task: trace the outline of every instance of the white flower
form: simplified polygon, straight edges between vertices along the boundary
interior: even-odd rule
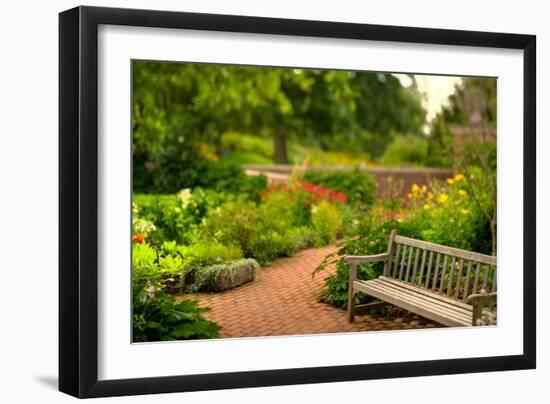
[[[187,188],[182,190],[178,193],[178,196],[180,199],[182,203],[182,207],[185,208],[187,207],[191,199],[192,195],[191,194],[191,190]]]

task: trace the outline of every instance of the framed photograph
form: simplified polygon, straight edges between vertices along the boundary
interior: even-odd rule
[[[60,149],[59,390],[79,398],[528,369],[536,368],[535,72],[536,37],[527,35],[144,10],[78,7],[59,14],[59,145]]]

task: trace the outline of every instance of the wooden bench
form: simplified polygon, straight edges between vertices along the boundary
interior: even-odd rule
[[[357,310],[386,302],[405,309],[426,318],[447,326],[467,326],[478,325],[484,307],[495,307],[497,294],[496,257],[445,246],[397,235],[395,230],[390,233],[387,253],[368,256],[346,256],[345,261],[350,267],[348,309],[348,321],[353,322]],[[375,279],[365,281],[357,278],[357,266],[361,263],[384,262],[383,275]],[[355,306],[355,295],[359,292],[363,292],[378,299],[383,302]]]

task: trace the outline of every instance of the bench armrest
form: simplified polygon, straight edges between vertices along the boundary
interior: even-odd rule
[[[387,261],[389,257],[389,253],[385,253],[381,254],[364,256],[346,256],[344,259],[345,262],[350,265],[353,264],[357,265],[357,264],[373,262]]]
[[[465,302],[473,306],[472,326],[477,326],[478,321],[482,316],[482,311],[484,307],[492,307],[496,305],[497,299],[497,292],[490,293],[470,294]]]
[[[490,293],[486,293],[472,294],[467,297],[466,303],[475,306],[483,306],[481,307],[491,306],[495,305],[497,300],[497,292]]]

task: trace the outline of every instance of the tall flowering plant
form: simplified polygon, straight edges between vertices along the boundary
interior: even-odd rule
[[[153,222],[139,217],[139,208],[137,204],[133,202],[132,205],[132,242],[140,244],[144,243],[147,234],[156,230],[156,227]]]
[[[476,202],[469,192],[468,180],[466,176],[460,173],[447,179],[444,183],[434,182],[428,186],[424,185],[413,184],[408,195],[410,210],[400,221],[410,234],[425,240],[456,247],[484,252],[489,248],[485,244],[487,238],[486,231],[487,227],[483,216]]]

